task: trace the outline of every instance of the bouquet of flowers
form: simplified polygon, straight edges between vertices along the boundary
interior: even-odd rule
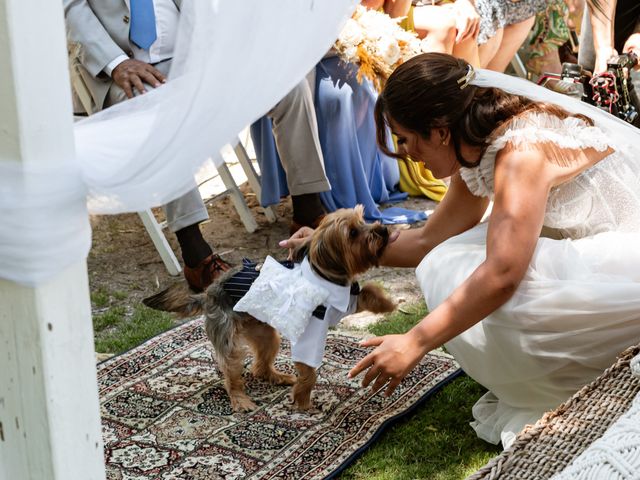
[[[353,15],[347,22],[334,45],[335,49],[342,60],[359,66],[357,78],[361,83],[363,77],[369,77],[379,91],[394,69],[402,63],[412,57],[423,52],[423,43],[414,32],[407,31],[399,25],[403,18],[391,18],[387,14],[374,10],[370,10],[358,5]]]

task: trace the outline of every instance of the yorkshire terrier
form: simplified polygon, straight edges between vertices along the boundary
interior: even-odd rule
[[[275,370],[274,363],[280,344],[280,334],[271,326],[246,313],[233,311],[233,307],[238,301],[224,285],[243,268],[238,267],[227,272],[209,287],[205,293],[193,294],[184,287],[170,288],[144,300],[145,305],[162,310],[176,312],[184,317],[204,313],[206,333],[213,345],[216,359],[224,378],[224,384],[234,411],[243,412],[253,410],[256,406],[246,393],[242,374],[248,345],[254,353],[252,372],[254,376],[277,385],[293,385],[292,400],[297,410],[308,410],[311,406],[311,393],[317,379],[316,368],[294,359],[298,377]],[[369,283],[354,289],[356,276],[379,264],[379,260],[387,245],[397,238],[397,232],[390,233],[385,225],[364,223],[363,207],[359,205],[353,209],[341,209],[327,215],[314,232],[303,244],[292,252],[292,259],[296,264],[306,259],[317,275],[334,284],[351,287],[350,295],[357,294],[357,300],[351,296],[354,309],[342,315],[366,310],[375,313],[384,313],[394,311],[396,305],[379,286]]]

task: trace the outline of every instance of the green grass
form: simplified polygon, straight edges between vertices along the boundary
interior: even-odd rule
[[[108,291],[102,288],[98,288],[98,289],[90,293],[90,297],[93,304],[98,308],[103,308],[109,305],[110,301],[110,296]]]
[[[94,337],[95,351],[101,353],[120,354],[142,343],[146,340],[173,327],[175,324],[172,316],[167,313],[150,309],[141,304],[137,300],[132,310],[129,306],[132,302],[127,292],[121,291],[111,291],[104,287],[99,287],[91,292],[91,300],[98,313],[93,314]]]
[[[403,333],[407,331],[422,319],[428,312],[426,305],[423,303],[412,305],[401,305],[398,310],[388,315],[382,320],[368,327],[368,331],[373,334],[379,336],[398,333]]]
[[[142,305],[136,305],[130,315],[127,315],[127,309],[122,306],[112,307],[104,313],[95,315],[93,320],[94,328],[94,338],[96,352],[118,354],[133,348],[148,339],[173,327],[174,323],[170,314],[150,309]]]
[[[104,308],[116,304],[121,303],[128,298],[128,293],[121,291],[115,291],[111,292],[107,289],[103,287],[100,287],[95,290],[91,292],[90,297],[94,307],[99,308]]]
[[[344,480],[412,480],[416,479],[453,480],[464,479],[500,452],[500,448],[479,440],[468,424],[472,420],[471,409],[476,400],[484,393],[484,389],[469,377],[461,376],[452,382],[431,398],[415,412],[389,429],[349,468],[339,477]],[[398,311],[370,327],[369,331],[376,335],[406,332],[426,315],[427,310],[424,304],[401,307],[406,313]]]
[[[116,291],[112,293],[112,294],[115,299],[120,301],[124,300],[128,298],[128,294],[125,292],[120,291]]]

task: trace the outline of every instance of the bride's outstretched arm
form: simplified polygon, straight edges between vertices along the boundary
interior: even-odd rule
[[[542,154],[535,151],[515,152],[500,154],[496,160],[494,205],[490,218],[487,237],[487,256],[485,261],[442,303],[406,334],[378,337],[367,341],[365,345],[378,347],[355,366],[349,375],[354,376],[367,369],[363,382],[364,387],[373,382],[374,389],[379,389],[388,381],[387,395],[391,393],[427,352],[438,347],[478,322],[500,307],[512,296],[525,273],[532,257],[543,222],[546,203],[552,179]]]
[[[450,186],[444,198],[422,228],[401,231],[398,239],[388,245],[381,259],[381,265],[400,267],[416,267],[428,252],[447,239],[471,228],[480,222],[488,206],[488,199],[474,196],[467,188],[459,173],[455,173],[451,178]]]

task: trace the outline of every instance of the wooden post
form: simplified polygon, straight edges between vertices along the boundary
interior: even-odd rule
[[[100,480],[105,478],[86,261],[82,260],[38,288],[28,288],[0,279],[0,480]],[[0,0],[0,161],[14,161],[26,164],[59,163],[74,157],[71,102],[62,2],[58,0]],[[29,189],[29,178],[24,178],[25,188]]]

